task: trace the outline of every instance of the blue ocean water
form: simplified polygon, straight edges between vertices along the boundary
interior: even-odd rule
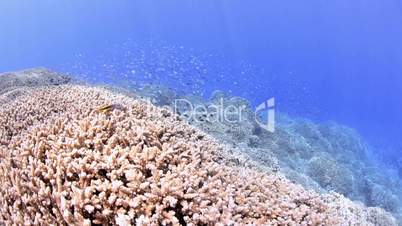
[[[402,2],[395,0],[359,0],[355,1],[341,0],[334,1],[314,0],[309,1],[271,0],[266,1],[208,0],[131,1],[127,0],[108,1],[49,0],[35,1],[12,0],[0,2],[0,72],[40,66],[76,74],[93,81],[109,83],[135,83],[137,76],[150,82],[161,83],[182,90],[208,96],[215,88],[248,98],[255,106],[271,97],[276,97],[277,110],[292,115],[320,121],[332,120],[354,128],[390,162],[402,157],[402,143],[400,139],[402,132],[402,16]]]

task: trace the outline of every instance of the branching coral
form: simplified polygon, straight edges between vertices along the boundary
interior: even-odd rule
[[[238,165],[233,165],[227,150],[203,133],[191,127],[167,110],[100,89],[78,86],[63,86],[32,90],[10,102],[3,104],[0,113],[0,224],[13,225],[47,225],[51,224],[70,225],[112,224],[119,225],[242,225],[246,224],[263,225],[328,225],[357,224],[370,225],[366,217],[349,212],[343,215],[339,214],[339,210],[348,207],[337,196],[323,197],[290,182],[278,175],[268,174]],[[102,106],[121,106],[105,111],[97,110]]]

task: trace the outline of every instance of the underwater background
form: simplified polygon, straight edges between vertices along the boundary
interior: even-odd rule
[[[320,0],[303,1],[279,0],[260,1],[254,0],[244,1],[234,0],[104,1],[51,0],[33,1],[0,1],[0,72],[12,71],[41,66],[73,75],[86,81],[133,88],[143,84],[158,85],[171,88],[182,95],[191,94],[198,95],[208,99],[215,90],[221,90],[231,95],[246,98],[253,107],[274,96],[277,111],[293,118],[305,118],[325,127],[328,120],[352,128],[361,136],[374,158],[385,172],[391,169],[402,173],[402,94],[402,2],[395,0],[324,1]],[[356,136],[348,130],[345,136]],[[392,207],[392,212],[401,207]]]
[[[66,64],[85,64],[88,75],[108,82],[105,75],[112,76],[116,80],[124,79],[133,60],[128,51],[139,51],[124,44],[131,41],[146,51],[158,51],[162,54],[173,54],[180,67],[191,67],[190,56],[196,57],[207,71],[201,72],[203,81],[202,88],[210,86],[245,96],[257,104],[272,96],[276,96],[278,110],[300,116],[323,120],[332,120],[352,126],[373,143],[380,145],[386,154],[391,153],[397,156],[401,146],[400,138],[402,121],[402,96],[399,92],[402,88],[402,46],[400,41],[402,37],[402,3],[396,0],[334,1],[313,0],[308,2],[286,1],[241,1],[237,0],[215,1],[186,1],[182,0],[160,1],[20,1],[1,1],[0,31],[0,71],[9,71],[29,67],[42,66],[58,69],[62,67],[74,70]],[[165,47],[175,49],[168,52],[159,47]],[[151,41],[157,46],[147,45],[140,45]],[[188,80],[192,80],[192,73],[187,73]],[[114,69],[101,67],[106,64]],[[162,59],[146,59],[155,62]],[[168,79],[169,73],[161,73]],[[224,78],[217,82],[220,75]]]

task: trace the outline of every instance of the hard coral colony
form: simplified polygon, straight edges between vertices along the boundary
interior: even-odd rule
[[[66,85],[56,87],[24,89],[20,95],[2,104],[0,111],[0,225],[90,225],[95,224],[110,225],[316,225],[372,225],[378,221],[375,216],[386,216],[390,220],[382,225],[395,225],[393,218],[380,209],[362,207],[337,194],[323,195],[308,191],[277,174],[264,172],[247,166],[241,157],[232,156],[227,148],[197,129],[193,128],[166,109],[148,105],[147,103],[99,88]],[[0,98],[6,98],[8,94],[3,94]]]

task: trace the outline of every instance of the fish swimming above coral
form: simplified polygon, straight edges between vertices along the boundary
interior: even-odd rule
[[[231,226],[402,226],[402,43],[402,0],[271,1],[261,0],[77,1],[70,0],[44,1],[2,0],[0,7],[0,226],[82,225]]]
[[[368,225],[396,225],[395,219],[387,212],[379,208],[369,208],[351,201],[337,193],[321,195],[289,181],[281,174],[262,170],[258,165],[244,156],[232,154],[233,150],[182,120],[167,109],[154,106],[150,103],[102,88],[76,85],[25,88],[23,93],[0,105],[0,224],[7,225],[156,225]],[[91,109],[100,109],[100,113]],[[124,108],[114,106],[129,106]]]

